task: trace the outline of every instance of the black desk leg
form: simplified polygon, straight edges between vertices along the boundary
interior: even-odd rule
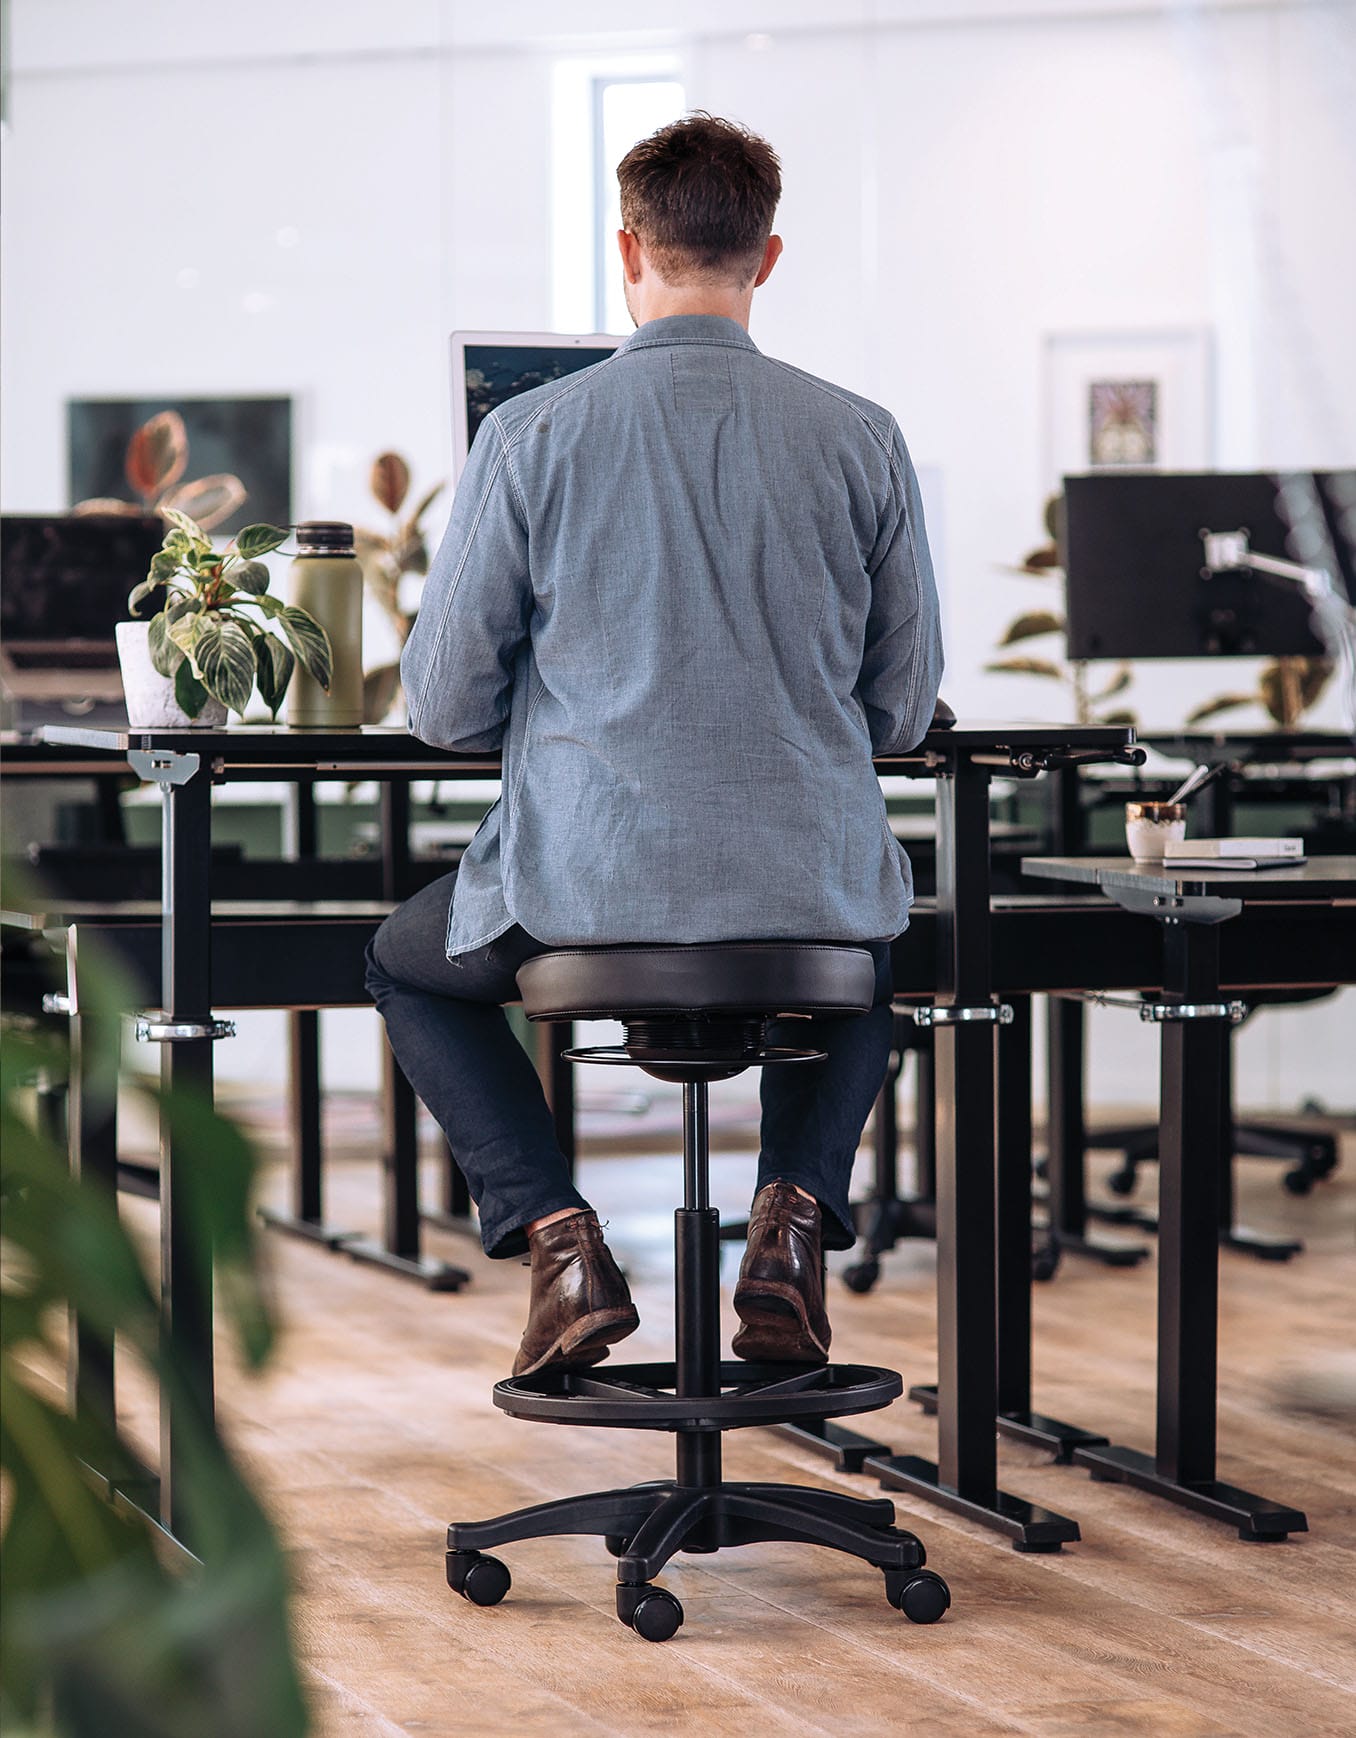
[[[1079,1448],[1073,1458],[1102,1482],[1127,1482],[1191,1509],[1237,1525],[1241,1539],[1277,1540],[1308,1525],[1302,1512],[1217,1481],[1215,1477],[1216,1438],[1218,1226],[1220,1177],[1226,1158],[1224,1100],[1228,1024],[1218,1017],[1178,1019],[1163,1024],[1161,1062],[1157,1421],[1155,1456],[1119,1446]],[[1167,919],[1164,923],[1165,984],[1169,1002],[1200,1005],[1219,1002],[1219,925]]]
[[[936,1465],[917,1456],[869,1457],[864,1464],[886,1488],[906,1490],[1006,1534],[1018,1550],[1048,1551],[1080,1536],[1077,1523],[998,1490],[996,1443],[997,1386],[995,1164],[995,1025],[981,1015],[992,1003],[989,921],[988,774],[961,756],[950,773],[938,778],[938,1002],[943,1008],[968,1009],[982,1016],[936,1027],[937,1146],[938,1385],[915,1396],[938,1409],[939,1455]]]
[[[1031,1242],[1032,1170],[1031,1061],[1031,997],[1014,997],[1012,1024],[1000,1029],[998,1044],[997,1305],[998,1367],[998,1428],[1002,1434],[1051,1450],[1057,1462],[1068,1463],[1076,1446],[1105,1443],[1106,1437],[1031,1411],[1031,1358],[1033,1258]]]
[[[458,1291],[470,1278],[468,1271],[422,1255],[418,1165],[417,1122],[418,1103],[413,1090],[387,1044],[383,1045],[383,1118],[386,1136],[383,1163],[383,1239],[347,1238],[341,1247],[358,1261],[379,1266],[422,1283],[434,1291]]]
[[[67,1111],[67,1137],[72,1175],[86,1188],[100,1190],[110,1208],[116,1213],[117,1149],[116,1059],[120,1022],[79,1013],[70,1019],[70,1078]],[[92,1418],[106,1424],[115,1419],[114,1352],[107,1340],[91,1331],[72,1309],[70,1313],[67,1366],[67,1395],[69,1408],[77,1418]]]
[[[289,1011],[289,1100],[291,1211],[260,1207],[260,1218],[272,1228],[335,1247],[353,1234],[328,1227],[323,1216],[323,1129],[319,1013],[314,1009]]]
[[[1133,1266],[1148,1256],[1148,1246],[1120,1241],[1103,1241],[1090,1236],[1087,1230],[1085,1092],[1085,1009],[1077,1000],[1052,996],[1047,1000],[1048,1108],[1047,1177],[1048,1182],[1051,1249],[1056,1262],[1062,1253],[1082,1255],[1111,1266]]]
[[[214,1411],[211,1262],[204,1264],[188,1220],[186,1169],[202,1162],[192,1138],[168,1119],[162,1119],[160,1146],[160,1207],[162,1338],[183,1382],[180,1392],[160,1395],[160,1510],[161,1525],[191,1552],[195,1545],[179,1481],[179,1443],[186,1432],[210,1426]],[[211,784],[207,770],[196,767],[197,757],[185,757],[192,769],[183,782],[162,784],[162,864],[163,884],[162,997],[165,1023],[210,1032],[212,1019],[210,966],[211,906],[210,878]],[[207,1035],[172,1039],[162,1044],[161,1081],[167,1096],[183,1093],[210,1103],[213,1092],[213,1039]]]
[[[1225,1043],[1222,1097],[1222,1159],[1218,1219],[1218,1234],[1220,1246],[1252,1255],[1260,1260],[1285,1261],[1303,1251],[1303,1243],[1294,1239],[1275,1239],[1236,1224],[1235,1177],[1238,1148],[1235,1124],[1233,1064],[1234,1056],[1233,1033],[1229,1032]]]

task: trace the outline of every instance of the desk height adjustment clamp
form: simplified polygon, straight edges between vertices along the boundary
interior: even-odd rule
[[[1167,1024],[1208,1020],[1226,1020],[1232,1025],[1242,1024],[1250,1012],[1249,1003],[1236,999],[1201,1002],[1181,1002],[1145,1001],[1093,992],[1057,992],[1059,999],[1082,1001],[1099,1006],[1130,1009],[1137,1012],[1142,1022],[1154,1024]]]
[[[134,1029],[137,1040],[143,1042],[170,1043],[205,1040],[215,1041],[236,1036],[236,1024],[232,1021],[214,1019],[206,1021],[171,1021],[155,1016],[137,1017]]]
[[[972,1006],[935,1005],[923,1004],[904,1009],[919,1027],[928,1028],[950,1025],[983,1024],[1010,1025],[1015,1017],[1012,1005],[988,1003]]]

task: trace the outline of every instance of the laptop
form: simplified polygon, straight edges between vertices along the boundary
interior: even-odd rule
[[[480,425],[493,410],[519,394],[601,362],[613,354],[624,340],[607,334],[576,335],[461,331],[451,334],[451,348],[454,478],[459,478]]]
[[[127,515],[34,516],[0,515],[0,677],[7,697],[25,712],[37,711],[31,722],[58,722],[62,716],[87,716],[99,702],[121,708],[122,694],[115,637],[115,624],[128,618],[127,593],[146,576],[153,556],[160,549],[165,528],[158,518]]]

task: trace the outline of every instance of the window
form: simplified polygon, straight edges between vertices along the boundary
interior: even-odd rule
[[[630,78],[598,78],[593,81],[594,215],[595,252],[594,279],[595,329],[601,332],[625,332],[630,328],[615,237],[621,223],[616,167],[634,143],[683,113],[683,88],[674,80],[659,80],[638,76]]]
[[[625,306],[614,232],[621,226],[615,168],[633,142],[684,113],[684,92],[672,56],[619,57],[608,61],[564,60],[556,64],[553,94],[553,324],[558,331],[627,333],[632,327]]]

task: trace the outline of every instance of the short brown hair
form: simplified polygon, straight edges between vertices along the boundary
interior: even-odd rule
[[[633,146],[618,166],[622,223],[641,241],[661,276],[670,283],[723,281],[733,277],[743,284],[756,273],[766,245],[781,192],[780,161],[768,142],[742,126],[699,110],[662,128]]]

